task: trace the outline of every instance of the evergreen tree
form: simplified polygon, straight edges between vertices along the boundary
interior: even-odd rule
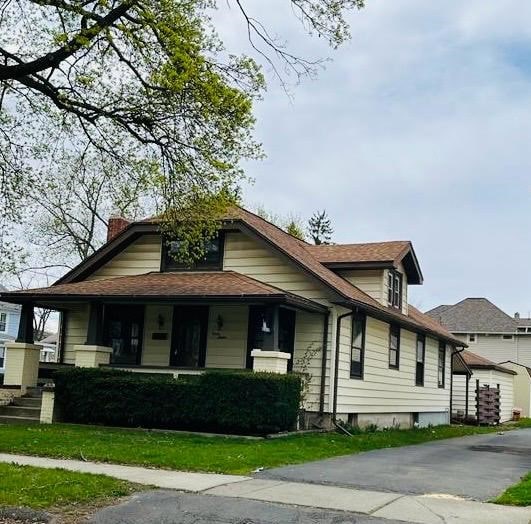
[[[308,233],[316,245],[325,244],[331,244],[331,237],[334,231],[331,224],[331,221],[324,209],[322,212],[316,211],[308,221]]]

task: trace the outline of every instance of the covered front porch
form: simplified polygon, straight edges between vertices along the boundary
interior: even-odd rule
[[[33,307],[47,307],[61,312],[59,364],[89,367],[108,366],[137,372],[179,375],[200,373],[205,369],[256,369],[279,372],[292,371],[298,352],[303,352],[311,343],[320,344],[327,309],[318,303],[262,283],[238,273],[218,271],[207,272],[158,273],[58,285],[38,290],[11,293],[2,297],[23,305],[23,318],[30,319]],[[31,329],[23,328],[16,343],[30,348],[33,343]],[[16,380],[16,374],[5,373],[8,380]],[[20,381],[29,381],[19,373]],[[10,367],[8,350],[6,366]]]

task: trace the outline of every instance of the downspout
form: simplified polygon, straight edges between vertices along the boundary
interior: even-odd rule
[[[323,417],[324,411],[325,389],[326,385],[325,380],[326,376],[327,358],[328,336],[330,313],[328,310],[324,317],[323,336],[322,350],[321,371],[320,391],[319,404],[319,415]]]
[[[341,315],[337,317],[336,326],[336,337],[335,360],[334,370],[333,407],[333,413],[332,420],[335,425],[337,425],[336,421],[337,409],[337,403],[338,381],[339,362],[340,346],[340,333],[341,321],[345,318],[353,315],[354,311],[353,310],[349,312]]]

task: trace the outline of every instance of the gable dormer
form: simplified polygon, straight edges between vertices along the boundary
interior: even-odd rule
[[[398,309],[407,315],[408,303],[408,285],[415,285],[422,284],[423,278],[412,244],[408,241],[394,241],[389,242],[354,244],[310,246],[311,252],[321,263],[341,276],[376,300],[384,306]]]

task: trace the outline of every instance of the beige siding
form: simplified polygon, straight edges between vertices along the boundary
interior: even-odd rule
[[[516,336],[511,340],[504,340],[500,334],[492,334],[488,335],[484,334],[476,334],[476,342],[468,342],[468,339],[466,335],[459,335],[469,346],[469,350],[490,360],[496,363],[503,361],[510,360],[517,361],[517,351]]]
[[[149,366],[169,366],[173,313],[173,309],[172,305],[150,304],[145,307],[144,323],[144,336],[142,354],[142,365]],[[167,337],[166,340],[153,340],[153,333],[165,333]],[[163,325],[159,325],[159,319],[161,320]]]
[[[531,367],[531,333],[526,335],[518,335],[517,340],[517,359],[512,359],[525,366]]]
[[[239,272],[261,281],[313,300],[326,301],[330,296],[330,292],[314,278],[306,274],[294,264],[261,243],[238,232],[228,232],[225,239],[224,269]]]
[[[452,392],[452,414],[454,415],[462,412],[463,416],[466,414],[466,375],[453,375]],[[472,377],[469,381],[468,402],[468,415],[472,417],[476,417],[476,396],[475,392],[476,384]]]
[[[501,422],[512,420],[512,412],[514,405],[513,376],[506,373],[501,373],[496,371],[492,371],[491,380],[493,386],[500,384],[500,410]]]
[[[518,374],[513,377],[513,395],[514,407],[521,408],[523,417],[531,417],[531,377],[528,371],[524,366],[509,362],[501,365],[516,372]]]
[[[502,423],[512,419],[512,411],[514,406],[513,393],[513,375],[492,370],[485,370],[475,369],[471,378],[469,386],[469,416],[477,417],[476,398],[477,379],[479,382],[480,386],[488,385],[495,389],[499,383],[500,389],[500,419]],[[454,376],[453,394],[455,398],[453,410],[454,414],[459,408],[464,411],[465,387],[465,381],[464,377],[458,376]]]
[[[387,306],[387,284],[384,280],[385,273],[384,270],[343,270],[338,272],[338,274],[379,302]]]
[[[367,319],[364,370],[364,380],[350,379],[350,319],[343,321],[341,331],[341,349],[338,412],[346,413],[395,412],[444,412],[449,409],[450,367],[450,347],[447,348],[445,388],[438,388],[437,372],[438,341],[426,337],[425,374],[424,387],[415,386],[415,357],[416,333],[401,329],[400,358],[400,370],[389,369],[388,362],[389,324],[369,317]]]
[[[296,315],[295,338],[294,361],[294,371],[306,373],[308,377],[308,385],[305,397],[304,408],[310,411],[317,411],[319,408],[320,384],[323,340],[324,320],[323,315],[301,311],[297,311]],[[329,401],[328,389],[327,387],[325,398],[325,407]],[[326,384],[330,383],[328,373],[325,378]],[[331,348],[330,342],[326,352],[329,352]]]
[[[131,244],[87,278],[86,280],[95,280],[113,277],[134,275],[157,271],[160,271],[161,247],[161,242],[160,235],[143,235]]]
[[[64,351],[64,363],[70,364],[74,364],[75,359],[74,346],[80,344],[86,343],[88,323],[88,305],[74,305],[68,309],[65,334]]]
[[[248,321],[248,306],[240,305],[228,306],[211,306],[209,312],[209,318],[206,359],[206,367],[211,368],[245,368],[246,360],[247,343]],[[218,315],[223,319],[223,326],[219,332],[217,323]]]

